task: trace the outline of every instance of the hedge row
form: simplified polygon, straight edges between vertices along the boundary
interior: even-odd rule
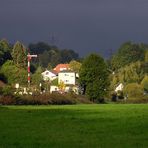
[[[0,104],[3,105],[60,105],[69,104],[86,103],[91,103],[88,99],[83,97],[72,94],[60,94],[57,93],[53,94],[44,94],[40,95],[42,94],[31,95],[27,95],[19,96],[21,95],[13,96],[12,95],[6,96],[0,96]]]

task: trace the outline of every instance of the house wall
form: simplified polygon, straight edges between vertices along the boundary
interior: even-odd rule
[[[75,83],[76,79],[76,74],[73,72],[60,72],[58,76],[58,82],[59,84],[62,80],[64,83],[64,84],[71,85],[75,85],[76,81]]]
[[[50,86],[50,93],[57,91],[59,91],[59,90],[58,86]]]
[[[53,73],[49,71],[46,71],[42,73],[43,79],[43,80],[47,81],[45,80],[51,80],[51,81],[57,78],[57,76]]]

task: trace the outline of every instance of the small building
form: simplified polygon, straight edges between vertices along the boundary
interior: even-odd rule
[[[44,82],[45,81],[49,80],[52,81],[57,78],[57,73],[54,71],[45,70],[42,74]]]

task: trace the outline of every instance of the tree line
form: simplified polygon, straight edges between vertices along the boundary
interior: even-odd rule
[[[60,63],[70,63],[71,67],[74,71],[79,73],[79,84],[83,90],[83,94],[89,97],[90,100],[97,101],[101,101],[106,96],[107,98],[109,94],[114,95],[114,91],[117,86],[121,83],[123,83],[125,87],[125,92],[119,92],[116,94],[122,98],[122,95],[127,93],[131,95],[131,97],[134,96],[135,89],[140,90],[138,96],[143,94],[143,92],[148,93],[148,45],[143,43],[137,44],[138,43],[129,42],[123,43],[110,59],[106,60],[98,54],[91,54],[83,58],[83,60],[79,58],[79,55],[75,51],[67,49],[62,49],[62,50],[55,46],[51,46],[43,42],[39,42],[35,44],[30,44],[26,47],[18,41],[13,45],[9,44],[6,40],[0,40],[0,79],[11,85],[19,82],[24,86],[27,82],[27,69],[26,71],[27,63],[27,53],[35,54],[39,55],[37,59],[33,59],[31,67],[32,75],[32,83],[37,86],[42,81],[41,74],[45,68],[51,69],[55,66]]]

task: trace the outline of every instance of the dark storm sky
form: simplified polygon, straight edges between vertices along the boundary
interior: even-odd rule
[[[0,38],[6,38],[9,42],[13,43],[17,40],[21,41],[26,45],[31,42],[44,41],[48,43],[54,43],[61,48],[73,49],[81,55],[86,55],[91,52],[97,52],[103,54],[108,54],[110,49],[116,50],[123,42],[131,40],[131,41],[148,43],[148,0],[0,0]],[[51,40],[53,36],[54,40]]]

